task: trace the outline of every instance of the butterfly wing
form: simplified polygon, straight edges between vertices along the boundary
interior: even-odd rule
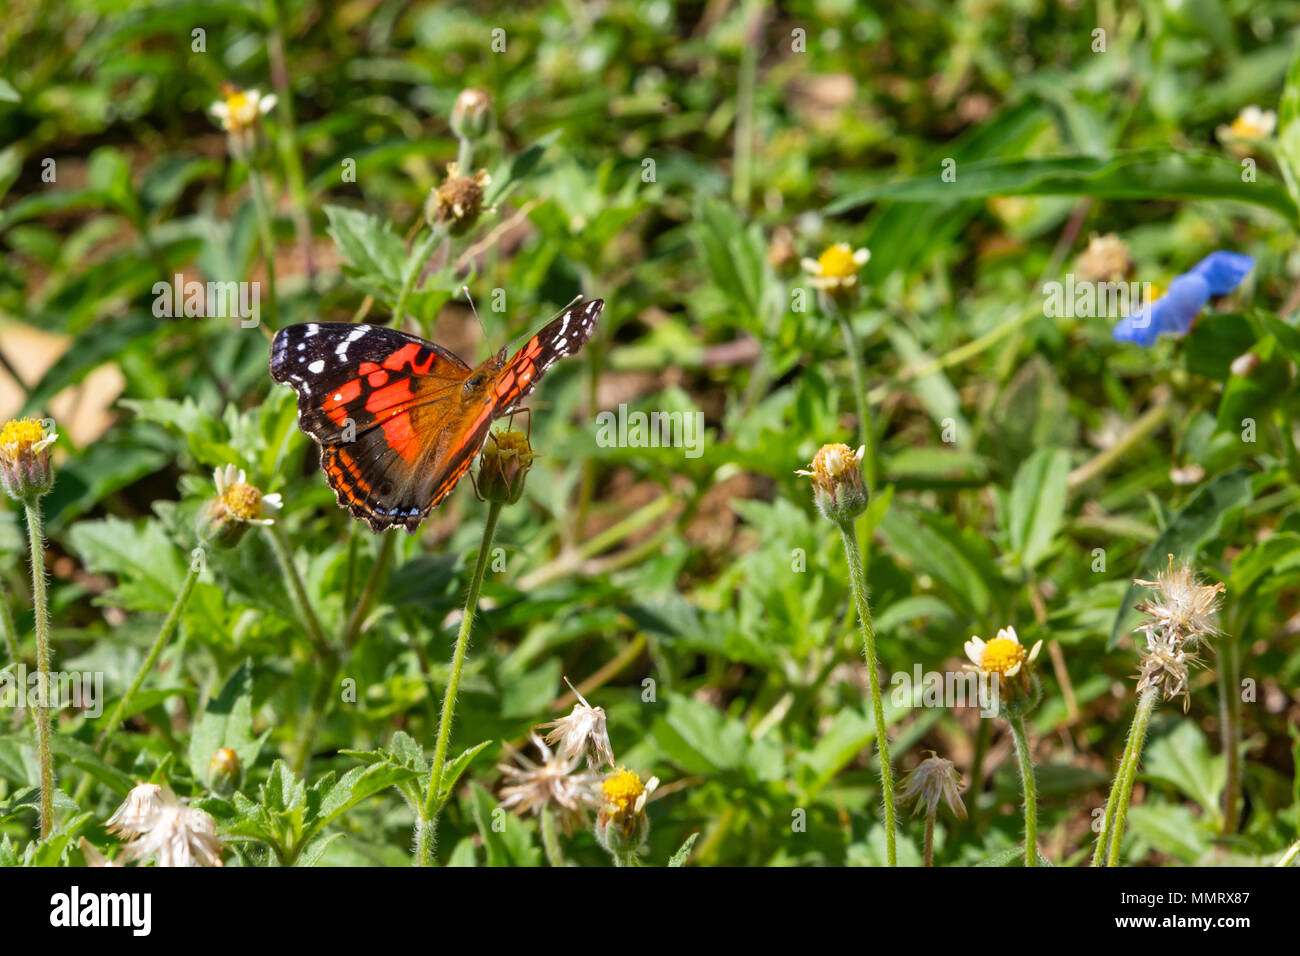
[[[377,532],[398,524],[412,532],[434,504],[451,489],[442,490],[449,463],[441,461],[450,449],[446,436],[455,434],[461,409],[461,389],[471,370],[451,352],[421,338],[385,327],[344,323],[306,323],[280,329],[272,343],[270,368],[273,379],[297,390],[300,428],[321,446],[321,465],[338,501]]]
[[[496,377],[492,396],[493,406],[490,417],[494,419],[513,412],[533,389],[543,374],[556,362],[563,358],[577,353],[590,339],[605,303],[603,299],[594,299],[571,306],[533,336],[503,367]]]

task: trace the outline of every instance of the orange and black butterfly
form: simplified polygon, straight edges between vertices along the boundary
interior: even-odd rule
[[[508,360],[504,349],[473,369],[450,351],[424,339],[386,327],[345,323],[306,323],[285,327],[276,333],[271,347],[270,370],[274,381],[292,386],[297,391],[299,427],[321,447],[321,465],[340,503],[378,532],[398,524],[413,533],[426,515],[450,493],[485,444],[492,421],[515,410],[553,363],[578,351],[589,340],[605,302],[597,299],[572,305],[542,329]]]

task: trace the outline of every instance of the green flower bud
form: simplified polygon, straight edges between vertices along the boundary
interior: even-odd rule
[[[491,130],[494,120],[493,102],[488,93],[478,89],[469,88],[461,91],[457,98],[451,114],[450,125],[457,138],[473,140],[480,139]]]
[[[523,492],[526,475],[535,456],[524,432],[508,430],[491,434],[483,449],[477,483],[480,494],[488,501],[509,504],[517,503]]]
[[[0,432],[0,484],[11,498],[26,502],[34,501],[51,491],[54,481],[54,474],[50,459],[49,447],[58,437],[51,422],[25,418],[9,421]]]
[[[227,797],[239,789],[242,782],[243,772],[242,762],[234,750],[228,747],[223,747],[214,752],[209,764],[208,784],[210,789],[219,796]]]
[[[814,457],[809,470],[798,470],[795,474],[812,478],[815,504],[825,517],[838,524],[854,520],[864,512],[870,498],[862,478],[860,462],[863,451],[860,447],[856,453],[845,444],[829,444],[823,446]]]

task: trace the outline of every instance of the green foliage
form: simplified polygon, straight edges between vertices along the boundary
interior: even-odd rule
[[[1122,848],[1125,864],[1271,864],[1300,838],[1300,642],[1294,624],[1300,587],[1300,320],[1294,292],[1300,205],[1300,12],[1285,4],[819,4],[673,4],[610,0],[595,19],[555,0],[483,14],[471,5],[337,5],[75,1],[23,7],[0,42],[0,335],[6,414],[55,418],[57,482],[45,501],[55,669],[103,676],[102,699],[64,702],[54,717],[55,830],[36,839],[40,776],[32,720],[13,681],[36,666],[24,520],[15,503],[0,511],[0,596],[12,613],[18,661],[0,641],[0,865],[81,864],[81,839],[113,858],[122,846],[103,824],[139,781],[163,783],[215,820],[228,866],[408,865],[427,807],[437,814],[436,860],[453,866],[608,865],[593,829],[594,783],[581,825],[502,807],[503,764],[542,759],[529,734],[573,708],[565,678],[604,711],[617,765],[662,781],[648,801],[642,865],[880,865],[886,858],[876,736],[842,546],[800,475],[824,442],[866,445],[875,484],[860,522],[895,771],[909,771],[931,750],[958,762],[969,820],[939,810],[934,849],[938,865],[1023,865],[1022,790],[1006,725],[900,679],[961,674],[965,641],[1014,625],[1027,648],[1042,640],[1028,734],[1037,765],[1040,866],[1086,863],[1133,712],[1143,585],[1174,555],[1226,589],[1221,629],[1190,673],[1188,710],[1162,701],[1153,718]],[[517,420],[538,453],[521,501],[500,513],[440,779],[431,781],[442,699],[486,510],[465,482],[414,535],[373,535],[339,507],[298,424],[297,397],[268,378],[269,341],[279,325],[312,321],[400,323],[475,363],[526,338],[578,293],[607,300],[598,330],[581,354],[554,365]],[[1124,278],[1163,287],[1217,248],[1250,254],[1256,265],[1239,289],[1209,302],[1186,335],[1142,349],[1111,338],[1112,317],[1047,315],[1042,285],[1075,276],[1092,234],[1121,236],[1134,263]],[[228,550],[200,543],[194,529],[227,465],[285,506]],[[260,326],[228,316],[159,315],[157,284],[184,281],[259,283]],[[700,414],[701,447],[606,447],[596,414]],[[491,174],[477,222],[433,229],[424,209],[453,161]],[[244,152],[205,113],[227,82],[279,96]],[[872,254],[833,309],[800,265],[837,241]],[[462,144],[447,120],[463,87],[492,94],[494,131]],[[1219,134],[1249,104],[1277,111],[1276,135],[1244,145]],[[924,819],[900,807],[899,862],[921,865]],[[212,757],[230,747],[243,770],[237,790],[214,792]],[[139,675],[119,727],[107,725]],[[463,304],[469,288],[484,335]]]

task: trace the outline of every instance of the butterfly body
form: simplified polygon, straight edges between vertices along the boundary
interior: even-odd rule
[[[516,409],[552,363],[579,350],[590,337],[604,304],[600,299],[574,304],[537,333],[512,357],[503,349],[473,369],[450,351],[424,339],[386,327],[345,323],[307,323],[281,328],[272,342],[270,368],[272,378],[297,390],[300,428],[320,445],[322,468],[340,503],[377,532],[398,525],[413,533],[425,516],[451,492],[485,444],[492,421]]]

